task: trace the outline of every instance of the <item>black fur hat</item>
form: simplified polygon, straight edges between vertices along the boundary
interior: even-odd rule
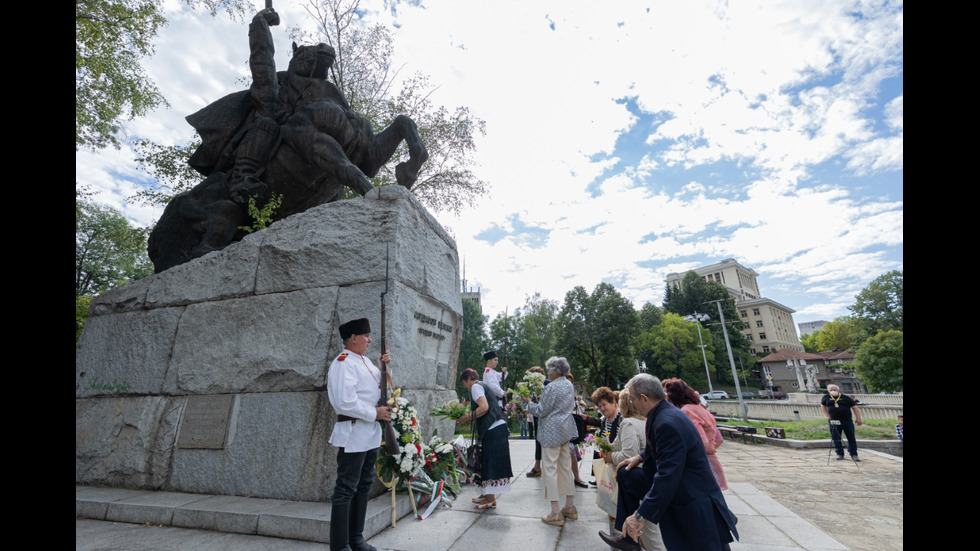
[[[359,319],[351,320],[339,326],[339,331],[342,339],[346,340],[353,335],[360,335],[367,334],[371,332],[369,321],[367,318],[361,318]]]

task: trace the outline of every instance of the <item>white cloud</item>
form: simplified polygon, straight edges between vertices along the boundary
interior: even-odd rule
[[[395,33],[396,62],[404,74],[427,73],[438,86],[432,99],[450,109],[464,105],[487,123],[487,135],[478,139],[477,174],[492,185],[490,195],[458,216],[436,215],[455,235],[469,286],[482,288],[487,315],[518,307],[534,292],[558,301],[576,284],[590,290],[608,279],[638,306],[662,300],[665,276],[732,257],[759,272],[762,293],[798,311],[796,322],[845,316],[855,294],[873,278],[902,264],[903,98],[883,95],[882,82],[902,77],[902,7],[893,3],[771,1],[613,2],[601,5],[581,0],[469,2],[426,0],[424,9],[400,5]],[[184,143],[192,134],[183,117],[241,86],[248,53],[246,25],[181,9],[163,32],[148,69],[174,107],[128,125],[131,133],[166,143]],[[131,217],[149,225],[160,214],[125,203],[140,177],[127,151],[76,154],[76,180],[93,185]],[[286,30],[304,18],[300,3],[277,2],[284,24],[274,30],[279,63],[285,67],[289,42]],[[368,20],[384,22],[391,18],[378,1],[366,0]],[[499,228],[503,237],[491,244],[482,236],[489,228]],[[516,234],[524,225],[539,228],[531,236]],[[630,97],[640,111],[633,111],[622,99]]]

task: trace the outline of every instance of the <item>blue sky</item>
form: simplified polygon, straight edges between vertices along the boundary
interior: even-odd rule
[[[856,294],[878,275],[903,267],[903,3],[897,2],[820,1],[654,2],[520,1],[426,0],[423,6],[399,5],[394,15],[377,0],[362,0],[366,19],[393,25],[396,58],[404,73],[425,72],[439,86],[432,99],[451,110],[461,105],[486,122],[487,135],[478,139],[475,172],[490,185],[490,194],[457,216],[434,213],[456,239],[468,286],[482,291],[486,315],[520,307],[534,293],[560,302],[570,288],[610,282],[637,306],[661,303],[666,275],[733,258],[758,272],[762,294],[796,311],[796,323],[846,316]],[[172,0],[169,20],[146,67],[172,105],[126,126],[129,137],[150,137],[162,143],[185,143],[193,133],[183,117],[241,86],[239,78],[247,73],[247,25],[187,11]],[[152,225],[160,211],[127,201],[145,180],[127,150],[76,153],[76,179],[98,190],[98,199],[123,210],[136,224]],[[273,30],[282,67],[288,62],[287,26],[306,24],[301,2],[277,0],[284,25]]]

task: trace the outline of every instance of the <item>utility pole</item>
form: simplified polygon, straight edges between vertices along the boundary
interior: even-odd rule
[[[695,311],[694,313],[684,318],[684,321],[696,323],[699,337],[700,348],[701,348],[703,357],[705,370],[709,389],[709,395],[713,392],[713,388],[710,377],[710,373],[705,350],[706,345],[703,342],[701,331],[701,322],[709,320],[709,316]]]
[[[721,306],[721,302],[726,299],[720,299],[712,301],[707,301],[704,303],[716,303],[722,327],[734,382],[736,387],[736,391],[744,418],[747,420],[747,405],[741,393],[739,380],[736,369],[733,354],[730,343],[726,324],[723,311]]]

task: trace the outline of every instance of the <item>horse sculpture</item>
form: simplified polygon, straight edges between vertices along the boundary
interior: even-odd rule
[[[190,165],[208,178],[190,191],[179,194],[167,206],[149,238],[148,251],[157,273],[223,247],[245,236],[239,226],[248,222],[247,205],[250,197],[266,200],[274,196],[281,198],[281,205],[272,216],[274,221],[318,205],[340,199],[346,186],[363,196],[374,187],[370,181],[405,141],[410,159],[395,166],[397,183],[411,189],[428,154],[413,120],[402,114],[380,133],[374,135],[371,123],[353,110],[339,89],[326,78],[336,54],[330,45],[298,46],[293,42],[293,56],[286,71],[276,72],[271,27],[279,24],[279,15],[268,7],[254,17],[249,27],[250,63],[253,81],[250,89],[228,95],[186,118],[202,137],[202,143],[189,160]]]

